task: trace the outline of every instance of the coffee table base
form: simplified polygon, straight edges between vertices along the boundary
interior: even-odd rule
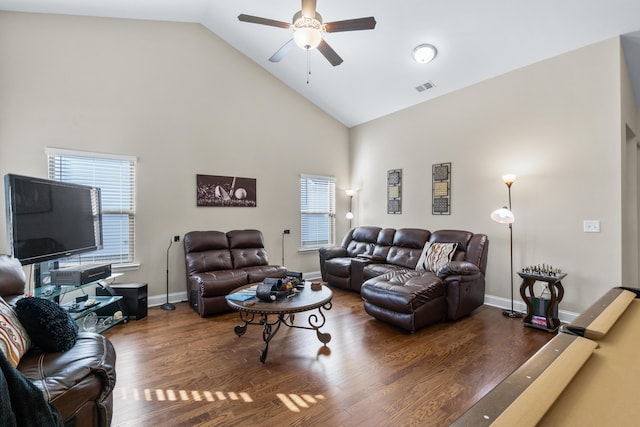
[[[276,320],[269,321],[267,313],[260,313],[258,321],[256,318],[257,313],[248,313],[240,311],[240,320],[245,324],[235,326],[234,331],[239,338],[246,333],[248,325],[263,325],[263,337],[264,345],[260,353],[260,360],[263,364],[267,357],[269,344],[271,340],[276,334],[283,323],[286,327],[302,329],[315,330],[318,340],[325,345],[330,342],[332,337],[329,333],[324,333],[319,330],[325,323],[326,319],[322,309],[326,310],[330,310],[332,306],[331,301],[317,308],[318,314],[314,313],[310,314],[308,320],[309,326],[294,325],[295,313],[279,313]]]

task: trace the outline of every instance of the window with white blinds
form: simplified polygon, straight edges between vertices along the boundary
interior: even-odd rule
[[[134,262],[135,248],[135,178],[136,158],[131,156],[108,155],[104,154],[51,148],[47,148],[49,179],[97,187],[101,189],[102,220],[103,230],[103,249],[80,255],[80,262],[95,262],[116,264],[125,264]]]
[[[323,246],[334,244],[335,228],[335,177],[301,175],[300,182],[300,202],[301,224],[301,249],[314,249]]]

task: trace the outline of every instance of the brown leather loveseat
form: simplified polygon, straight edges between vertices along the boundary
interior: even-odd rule
[[[234,230],[229,232],[213,231],[196,231],[188,232],[184,237],[184,241],[187,281],[187,290],[189,303],[194,310],[203,317],[212,314],[231,311],[224,297],[237,288],[246,284],[259,282],[268,277],[278,278],[285,277],[287,273],[287,269],[281,266],[269,265],[262,234],[259,230]]]
[[[22,356],[17,368],[21,373],[41,390],[47,400],[58,410],[65,425],[80,426],[95,426],[106,427],[111,424],[113,409],[112,393],[116,380],[115,364],[116,354],[112,343],[104,336],[89,332],[80,332],[74,346],[66,352],[46,353],[36,348],[30,350]],[[0,297],[10,304],[23,297],[25,288],[25,276],[19,261],[4,255],[0,255]]]
[[[486,235],[457,230],[441,230],[433,232],[422,229],[411,228],[397,229],[368,226],[352,228],[343,239],[341,246],[321,248],[319,252],[322,277],[330,286],[360,292],[364,300],[365,311],[376,318],[412,332],[427,325],[447,319],[454,320],[469,314],[484,303],[485,276],[489,243]],[[428,265],[428,261],[433,261],[434,265]]]

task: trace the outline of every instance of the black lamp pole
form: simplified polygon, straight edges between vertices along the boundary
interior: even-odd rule
[[[170,239],[170,244],[168,248],[167,249],[167,253],[166,276],[166,303],[165,303],[161,305],[161,309],[168,310],[168,311],[175,310],[175,305],[170,303],[169,300],[169,251],[171,247],[173,242],[173,237],[171,241]]]
[[[511,295],[511,310],[504,310],[502,314],[511,318],[521,318],[524,316],[522,314],[514,310],[514,284],[513,280],[514,276],[513,261],[513,238],[512,223],[509,223],[510,245],[510,273]],[[512,212],[511,203],[511,186],[513,183],[513,181],[504,181],[508,188],[508,207],[510,212]]]

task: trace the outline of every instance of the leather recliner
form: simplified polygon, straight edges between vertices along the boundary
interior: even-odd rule
[[[65,352],[47,353],[37,349],[30,349],[20,360],[17,369],[41,390],[48,401],[58,409],[65,425],[106,427],[111,424],[113,409],[112,393],[116,382],[116,374],[115,370],[116,354],[112,343],[102,335],[90,332],[79,332],[75,346]],[[0,297],[10,304],[23,297],[25,288],[25,276],[19,261],[4,255],[0,255]]]
[[[427,325],[444,320],[454,320],[469,314],[484,303],[485,277],[489,242],[486,235],[459,230],[440,230],[432,233],[423,229],[397,229],[364,226],[351,229],[344,238],[341,246],[321,248],[319,252],[322,277],[331,286],[359,292],[363,298],[365,311],[377,319],[413,332]],[[426,244],[432,243],[456,243],[456,248],[451,260],[436,271],[420,271],[415,268]]]
[[[187,279],[187,291],[190,306],[202,317],[209,315],[232,311],[226,302],[225,296],[237,288],[247,284],[259,282],[268,277],[277,278],[286,277],[287,269],[281,266],[269,264],[261,232],[257,230],[234,230],[226,233],[219,231],[196,231],[188,232],[184,237],[185,256]]]

